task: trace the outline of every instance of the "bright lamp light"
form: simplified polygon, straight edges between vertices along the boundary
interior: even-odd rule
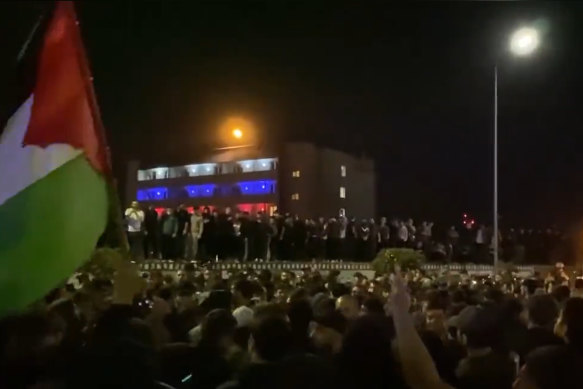
[[[516,30],[512,35],[510,39],[510,50],[516,55],[521,56],[525,56],[530,54],[535,51],[539,44],[539,34],[537,30],[533,28],[526,27]]]
[[[238,139],[242,138],[243,134],[241,130],[239,128],[235,128],[237,129],[234,129],[232,133],[234,137]]]

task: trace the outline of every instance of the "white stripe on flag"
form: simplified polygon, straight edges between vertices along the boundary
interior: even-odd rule
[[[7,200],[59,167],[78,156],[82,151],[65,144],[54,144],[44,148],[36,146],[29,146],[23,147],[23,140],[27,130],[33,102],[32,94],[19,108],[17,112],[10,118],[0,139],[0,205],[4,204]]]

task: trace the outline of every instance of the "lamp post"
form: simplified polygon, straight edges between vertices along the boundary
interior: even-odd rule
[[[494,147],[493,153],[494,167],[493,209],[494,245],[494,274],[497,274],[499,259],[499,237],[498,214],[498,68],[496,64],[494,67],[494,133],[493,137]],[[513,55],[520,57],[528,56],[536,50],[539,44],[539,34],[536,29],[528,27],[524,27],[515,31],[510,38],[510,50]]]

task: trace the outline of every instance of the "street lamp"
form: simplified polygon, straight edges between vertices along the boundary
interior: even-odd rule
[[[493,196],[494,250],[494,274],[497,274],[499,258],[499,238],[498,215],[498,69],[496,64],[494,67],[494,192]],[[528,27],[524,27],[515,31],[510,38],[510,52],[514,55],[521,57],[527,56],[533,53],[539,45],[539,34],[536,29]]]
[[[233,137],[237,139],[241,139],[243,135],[243,132],[238,128],[234,128],[232,132]]]
[[[518,56],[525,56],[530,54],[535,51],[538,46],[539,42],[539,35],[537,30],[533,28],[524,27],[519,29],[513,33],[510,39],[510,49],[512,53]]]

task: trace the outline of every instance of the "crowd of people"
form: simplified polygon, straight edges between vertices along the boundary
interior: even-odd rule
[[[415,270],[370,278],[355,272],[351,280],[340,279],[338,271],[322,274],[309,268],[297,273],[243,270],[237,272],[215,271],[189,263],[181,274],[164,274],[158,271],[139,274],[130,262],[122,265],[111,279],[80,273],[27,312],[0,319],[0,388],[242,388],[421,388],[548,389],[580,387],[583,377],[583,279],[568,278],[561,267],[547,278],[519,279],[509,273],[499,277],[476,277],[465,274],[427,273]]]
[[[491,263],[492,230],[486,226],[475,224],[473,220],[464,220],[457,226],[434,229],[434,222],[424,221],[416,224],[412,219],[404,220],[380,218],[378,222],[371,218],[359,220],[343,216],[328,218],[323,217],[303,219],[296,215],[287,214],[270,216],[261,212],[251,215],[246,212],[233,212],[229,207],[219,210],[206,207],[190,212],[182,205],[175,209],[167,209],[160,215],[151,205],[144,212],[136,201],[125,212],[129,240],[134,258],[184,259],[205,261],[231,259],[241,261],[266,260],[310,260],[317,259],[359,261],[371,261],[380,249],[391,247],[408,247],[425,251],[427,258],[431,260],[463,262]],[[517,263],[549,261],[554,248],[560,244],[561,236],[555,228],[542,231],[520,229],[506,229],[499,237],[501,255],[505,260]]]

